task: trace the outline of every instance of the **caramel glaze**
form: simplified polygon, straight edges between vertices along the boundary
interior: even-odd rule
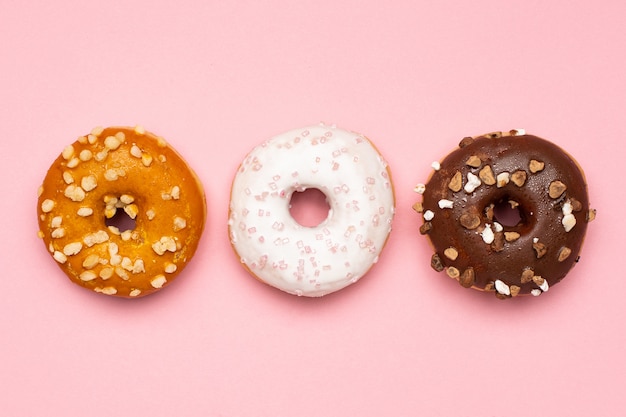
[[[462,140],[458,148],[445,158],[426,184],[422,206],[415,209],[429,219],[431,211],[435,216],[429,221],[425,220],[420,232],[428,236],[435,250],[430,265],[439,272],[445,270],[449,276],[458,280],[462,286],[495,292],[499,299],[525,294],[539,295],[564,278],[578,260],[588,223],[595,215],[595,211],[589,209],[586,180],[582,171],[574,159],[557,146],[543,139],[531,135],[507,136],[493,134]],[[517,206],[520,219],[517,224],[499,229],[497,217],[493,213],[493,207],[503,203]],[[468,182],[468,172],[481,177],[481,183],[471,192],[462,189]],[[562,221],[571,206],[575,224],[568,232]],[[510,181],[505,185],[493,184],[495,177],[504,172],[511,174]],[[457,192],[459,185],[450,182],[458,171],[462,176],[462,187]],[[453,208],[440,208],[440,200],[452,201]],[[494,233],[492,243],[488,231],[484,233],[488,224]],[[560,192],[558,180],[567,187],[560,195],[554,196]],[[490,176],[486,166],[490,166],[494,175]]]

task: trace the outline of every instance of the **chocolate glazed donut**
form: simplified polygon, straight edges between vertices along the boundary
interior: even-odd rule
[[[414,209],[423,215],[424,222],[420,229],[421,233],[427,235],[435,251],[431,259],[431,266],[437,271],[445,270],[448,276],[457,280],[463,287],[494,292],[497,297],[502,299],[524,294],[540,295],[565,277],[578,260],[588,223],[595,217],[595,211],[589,208],[586,180],[581,169],[574,159],[557,146],[541,138],[514,130],[503,134],[499,132],[461,140],[458,148],[441,162],[433,164],[434,171],[426,184],[417,186],[416,191],[423,194],[423,202],[414,204]]]

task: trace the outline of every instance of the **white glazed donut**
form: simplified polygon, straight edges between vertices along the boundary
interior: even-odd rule
[[[369,140],[360,134],[325,125],[318,125],[290,131],[277,136],[256,147],[246,157],[233,180],[229,218],[229,231],[232,246],[246,269],[259,280],[291,294],[313,297],[317,297],[337,291],[357,281],[376,263],[389,235],[395,210],[394,192],[387,164]],[[318,189],[325,194],[330,208],[328,217],[315,227],[301,226],[290,214],[290,202],[293,193],[303,191],[309,188]]]

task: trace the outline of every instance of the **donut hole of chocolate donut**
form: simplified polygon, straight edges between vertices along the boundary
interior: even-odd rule
[[[309,188],[302,191],[297,191],[292,194],[289,206],[289,210],[291,215],[296,222],[302,226],[307,227],[315,227],[319,225],[329,217],[330,211],[330,207],[328,203],[326,195],[320,190],[316,188]]]
[[[494,204],[493,211],[494,219],[503,226],[508,227],[514,227],[518,225],[522,220],[522,215],[519,208],[519,205],[511,200],[505,199],[501,200]]]
[[[108,228],[112,226],[116,228],[121,232],[129,231],[133,231],[136,226],[136,221],[129,216],[124,210],[117,209],[113,217],[109,218],[105,218],[105,224]]]

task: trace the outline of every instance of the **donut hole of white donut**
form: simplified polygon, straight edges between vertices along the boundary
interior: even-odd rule
[[[289,206],[289,210],[290,214],[298,224],[304,227],[316,227],[323,223],[331,214],[327,196],[322,191],[317,188],[309,188],[301,191],[297,191],[292,194]]]
[[[320,297],[340,290],[358,281],[377,262],[389,235],[395,210],[395,201],[391,179],[386,162],[369,140],[362,135],[327,125],[319,125],[292,130],[272,138],[253,149],[244,159],[233,180],[228,222],[231,244],[241,263],[257,279],[290,294],[309,297]]]

